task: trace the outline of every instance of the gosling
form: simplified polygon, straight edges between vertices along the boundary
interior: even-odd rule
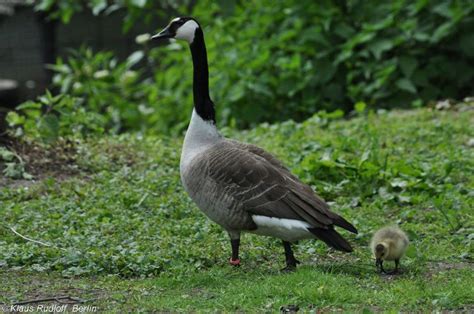
[[[400,259],[404,254],[409,243],[409,240],[406,234],[402,230],[395,226],[389,226],[383,228],[379,230],[373,235],[370,246],[376,260],[375,264],[377,269],[384,273],[388,273],[383,268],[383,260],[391,261],[395,261],[395,270],[390,273],[397,273],[398,271]]]

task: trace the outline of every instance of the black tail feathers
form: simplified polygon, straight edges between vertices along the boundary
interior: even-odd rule
[[[357,234],[358,232],[356,228],[350,223],[342,217],[340,216],[337,217],[337,218],[333,220],[333,223],[337,226],[341,227],[353,233]]]
[[[312,233],[319,239],[335,249],[340,251],[347,252],[352,252],[353,250],[349,243],[335,230],[331,228],[327,229],[317,228],[309,228],[308,230]],[[356,229],[353,226],[349,224],[354,230]]]

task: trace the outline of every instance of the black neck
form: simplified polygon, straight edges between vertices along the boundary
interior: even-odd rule
[[[193,90],[195,111],[199,114],[199,116],[205,120],[215,122],[215,114],[214,105],[210,97],[209,93],[208,70],[207,54],[205,45],[203,32],[200,28],[196,28],[194,39],[190,46],[192,55],[194,72]]]

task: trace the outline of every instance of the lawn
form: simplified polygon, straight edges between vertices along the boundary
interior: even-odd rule
[[[275,154],[296,174],[309,184],[360,231],[357,236],[341,231],[356,249],[350,254],[339,253],[316,241],[301,241],[295,248],[295,255],[302,263],[296,272],[287,274],[279,271],[284,265],[283,248],[278,240],[244,234],[241,251],[242,267],[233,268],[227,264],[230,252],[227,234],[207,219],[188,198],[180,184],[178,167],[182,138],[130,135],[60,141],[47,148],[35,143],[15,145],[33,180],[0,179],[0,210],[3,218],[0,224],[0,301],[7,305],[26,300],[69,295],[103,311],[174,310],[276,311],[293,303],[303,310],[393,311],[474,310],[473,218],[474,192],[474,110],[470,107],[455,107],[448,111],[424,109],[363,114],[348,120],[333,114],[319,114],[302,123],[288,122],[271,125],[261,125],[249,131],[223,130],[225,135],[262,146]],[[388,224],[397,224],[409,234],[411,244],[406,256],[401,262],[402,272],[398,275],[379,275],[367,246],[375,229]]]

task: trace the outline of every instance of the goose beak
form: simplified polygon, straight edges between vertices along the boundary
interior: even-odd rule
[[[172,38],[175,36],[170,32],[169,27],[167,27],[160,32],[151,37],[151,39],[155,40],[166,39]]]

